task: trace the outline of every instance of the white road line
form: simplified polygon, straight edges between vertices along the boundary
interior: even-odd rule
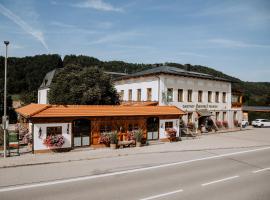
[[[222,179],[217,180],[210,182],[202,184],[201,185],[201,186],[205,186],[217,183],[221,182],[226,181],[240,177],[237,175],[235,176],[229,177]]]
[[[186,164],[199,161],[203,161],[213,159],[225,157],[242,154],[260,151],[266,150],[270,149],[270,147],[263,147],[265,148],[261,148],[243,151],[212,156],[201,158],[190,160],[171,163],[158,165],[149,167],[140,168],[127,170],[125,171],[121,171],[103,174],[97,175],[93,175],[81,177],[65,179],[38,183],[28,184],[15,186],[5,187],[0,188],[0,193],[3,192],[25,189],[40,187],[53,185],[67,183],[75,182],[94,179],[113,176],[118,175],[133,173],[162,168]]]
[[[270,170],[270,168],[263,168],[265,169],[262,169],[258,170],[252,172],[255,173],[256,173],[265,171]]]
[[[170,192],[157,195],[148,197],[147,198],[139,199],[142,200],[149,200],[158,198],[170,195],[177,193],[183,192],[183,190],[181,189],[173,191]]]

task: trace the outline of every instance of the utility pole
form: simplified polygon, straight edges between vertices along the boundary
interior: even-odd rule
[[[7,104],[6,100],[7,92],[7,53],[8,49],[9,41],[4,41],[4,43],[6,46],[5,64],[5,69],[4,86],[4,115],[2,120],[3,124],[4,134],[4,158],[6,158],[7,154],[6,155],[7,151],[6,153],[7,148],[6,144],[7,138],[7,127],[8,129],[7,120]]]

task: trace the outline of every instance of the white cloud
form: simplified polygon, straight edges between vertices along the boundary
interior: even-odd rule
[[[253,48],[251,47],[260,48],[269,48],[270,46],[270,45],[255,44],[243,42],[241,41],[229,40],[231,39],[214,38],[216,39],[212,39],[208,40],[208,42],[213,43],[217,45],[218,45],[229,48]]]
[[[26,32],[31,35],[35,38],[48,50],[48,46],[45,41],[43,34],[43,32],[39,30],[35,29],[28,24],[18,16],[16,15],[11,11],[5,7],[1,4],[0,5],[0,13],[8,18],[20,27]]]
[[[180,52],[176,54],[182,56],[198,57],[204,58],[208,57],[208,56],[201,54],[199,54],[191,52]]]
[[[112,5],[103,1],[104,0],[85,0],[85,1],[75,4],[73,4],[73,6],[81,8],[90,8],[102,11],[110,11],[121,12],[124,10],[121,8],[119,8]]]
[[[54,21],[50,23],[51,25],[56,26],[62,28],[76,28],[76,26],[69,24],[64,23],[56,21]]]
[[[122,32],[112,33],[108,35],[106,35],[92,42],[89,43],[91,44],[95,44],[112,43],[117,42],[117,43],[121,41],[130,40],[131,40],[136,36],[141,36],[142,34],[136,31],[128,31],[126,32]]]

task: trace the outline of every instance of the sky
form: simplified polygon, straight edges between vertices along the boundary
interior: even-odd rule
[[[39,54],[58,54],[63,56],[71,54],[92,56],[104,61],[119,60],[135,63],[157,63],[174,62],[178,63],[208,66],[245,81],[259,81],[270,82],[270,0],[264,0],[143,0],[8,0],[0,0],[0,40],[10,40],[9,56],[16,57],[31,56]],[[0,56],[5,54],[5,45],[1,42]]]

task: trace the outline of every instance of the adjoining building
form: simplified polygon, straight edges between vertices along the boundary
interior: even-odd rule
[[[43,80],[38,90],[38,104],[49,104],[48,93],[50,89],[50,87],[54,77],[61,71],[61,68],[57,68],[47,73],[43,79]],[[114,78],[118,78],[122,76],[126,76],[127,75],[126,73],[112,72],[107,71],[103,73],[109,74],[114,80]]]
[[[117,106],[73,105],[59,105],[37,104],[30,104],[15,110],[19,115],[19,120],[32,134],[33,141],[32,146],[34,153],[51,151],[53,148],[46,146],[46,139],[50,136],[62,136],[62,143],[60,148],[65,149],[71,149],[77,147],[99,147],[105,145],[98,144],[102,133],[117,131],[119,140],[125,140],[125,136],[128,132],[140,129],[143,131],[143,136],[145,140],[151,140],[156,139],[163,140],[167,140],[167,130],[173,128],[176,132],[176,136],[179,136],[179,118],[185,114],[182,110],[174,106],[147,106],[143,105],[133,106]]]
[[[189,71],[173,67],[163,66],[154,68],[129,75],[120,77],[114,81],[115,86],[119,94],[122,101],[125,102],[156,101],[160,105],[173,105],[185,111],[188,114],[182,118],[187,123],[194,122],[197,117],[201,123],[205,118],[210,117],[215,121],[219,121],[225,123],[227,123],[229,128],[236,126],[236,121],[241,123],[242,115],[241,106],[237,107],[232,107],[232,102],[231,81],[223,78],[215,77],[211,75]]]

